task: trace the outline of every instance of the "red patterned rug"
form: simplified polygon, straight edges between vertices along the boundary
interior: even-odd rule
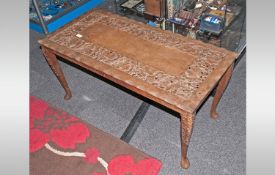
[[[162,165],[160,161],[152,157],[122,141],[114,137],[67,113],[59,109],[52,107],[45,102],[35,97],[31,96],[30,99],[30,174],[33,175],[95,175],[157,175],[159,172]]]

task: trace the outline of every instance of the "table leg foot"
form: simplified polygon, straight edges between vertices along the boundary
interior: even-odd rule
[[[72,95],[70,91],[66,92],[66,93],[64,97],[65,100],[67,100],[71,99]]]
[[[220,81],[217,87],[213,100],[211,108],[210,113],[211,118],[215,119],[219,116],[218,115],[216,111],[217,106],[222,96],[222,95],[226,88],[228,84],[232,74],[234,66],[234,64],[232,64],[223,76]]]
[[[64,98],[65,100],[69,100],[72,96],[70,89],[66,80],[63,72],[59,64],[55,54],[51,52],[51,51],[44,47],[42,47],[42,51],[50,67],[64,89],[66,94],[65,94]]]
[[[214,119],[218,118],[218,114],[215,110],[210,112],[212,113],[210,114],[212,119]]]
[[[181,162],[181,167],[185,169],[188,169],[190,165],[190,163],[187,157],[186,159],[182,159]]]
[[[181,167],[185,169],[189,168],[190,164],[190,163],[187,157],[187,153],[188,147],[192,133],[194,123],[195,119],[195,114],[186,113],[182,113],[181,116],[181,155],[182,153],[181,162]]]

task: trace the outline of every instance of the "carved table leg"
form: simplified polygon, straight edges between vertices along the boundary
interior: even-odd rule
[[[58,79],[60,83],[64,89],[66,93],[64,97],[65,100],[69,100],[72,96],[72,95],[67,82],[63,73],[62,69],[61,69],[55,54],[50,51],[47,49],[43,47],[42,46],[42,51],[49,65],[54,73]]]
[[[181,114],[181,152],[182,156],[181,161],[181,167],[186,169],[189,168],[190,164],[188,159],[187,156],[187,152],[189,143],[192,133],[194,123],[195,119],[195,114],[191,114],[186,112]]]
[[[220,81],[216,90],[212,104],[210,114],[213,119],[215,119],[219,116],[218,115],[216,111],[216,108],[220,100],[222,95],[228,84],[232,74],[234,66],[234,64],[232,64],[223,76]]]

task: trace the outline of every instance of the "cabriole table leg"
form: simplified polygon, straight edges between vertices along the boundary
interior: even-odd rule
[[[181,167],[185,169],[189,168],[190,164],[188,159],[187,157],[187,153],[188,147],[192,133],[194,123],[195,119],[195,114],[191,114],[186,112],[181,114],[181,152],[182,156],[181,161]]]
[[[72,96],[70,89],[63,73],[62,69],[61,69],[55,54],[48,50],[47,48],[43,47],[42,46],[42,51],[50,67],[58,79],[60,83],[64,89],[66,94],[65,94],[64,98],[65,100],[69,100]]]
[[[216,111],[217,106],[220,100],[222,95],[226,88],[228,84],[232,74],[234,66],[234,64],[232,64],[225,73],[221,79],[216,90],[213,100],[211,108],[210,115],[213,119],[215,119],[219,116],[218,115]]]

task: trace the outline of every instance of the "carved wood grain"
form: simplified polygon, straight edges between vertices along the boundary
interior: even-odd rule
[[[180,131],[181,137],[181,152],[182,156],[181,163],[181,167],[185,169],[189,168],[190,164],[188,159],[187,157],[187,153],[188,147],[192,133],[193,128],[195,120],[195,114],[191,114],[186,112],[187,113],[181,113],[181,133]]]
[[[66,92],[65,99],[71,98],[71,92],[66,81],[63,73],[58,63],[56,56],[57,55],[75,64],[80,66],[139,94],[180,113],[181,115],[181,136],[182,154],[181,167],[188,168],[190,164],[187,155],[187,151],[191,136],[195,118],[195,112],[215,86],[221,78],[217,92],[214,98],[211,110],[211,116],[215,114],[216,107],[227,84],[231,75],[230,71],[233,67],[228,68],[236,58],[234,53],[217,47],[164,31],[155,29],[143,24],[109,13],[95,10],[90,12],[83,16],[42,40],[39,41],[42,47],[43,52],[50,66]],[[135,59],[130,55],[125,52],[119,51],[98,43],[87,40],[87,32],[91,26],[99,23],[121,33],[125,32],[130,34],[138,40],[150,43],[154,46],[178,50],[183,53],[183,57],[191,56],[193,58],[191,62],[177,74],[172,74],[155,66],[151,66],[145,62]],[[172,69],[174,64],[167,64]],[[137,42],[136,46],[141,46]],[[126,46],[120,44],[122,48]]]
[[[214,119],[215,119],[219,116],[218,115],[216,111],[217,106],[222,96],[222,95],[226,88],[232,75],[233,70],[234,66],[234,64],[232,64],[225,73],[218,84],[213,100],[210,112],[210,116]]]
[[[44,55],[44,56],[53,72],[56,76],[60,83],[64,89],[66,94],[65,94],[64,98],[65,100],[69,100],[72,96],[70,89],[66,80],[63,72],[62,69],[61,69],[55,54],[54,54],[46,48],[44,47],[42,47],[42,51]]]
[[[129,20],[115,16],[111,16],[97,11],[89,14],[84,18],[69,26],[61,32],[55,34],[47,39],[76,52],[84,55],[115,68],[156,87],[172,94],[183,100],[188,100],[196,91],[211,73],[226,57],[228,53],[215,50],[211,45],[207,46],[199,44],[192,40],[188,40],[184,37],[180,37],[142,26],[138,23],[134,23]],[[89,27],[98,23],[108,26],[115,30],[129,33],[132,36],[145,41],[149,41],[164,48],[171,48],[176,49],[195,58],[189,66],[179,75],[173,75],[166,72],[147,65],[142,62],[136,61],[128,55],[123,52],[118,52],[102,45],[92,42],[86,41],[85,39],[76,37],[76,34],[82,33],[89,29]],[[158,79],[152,79],[156,77]]]

